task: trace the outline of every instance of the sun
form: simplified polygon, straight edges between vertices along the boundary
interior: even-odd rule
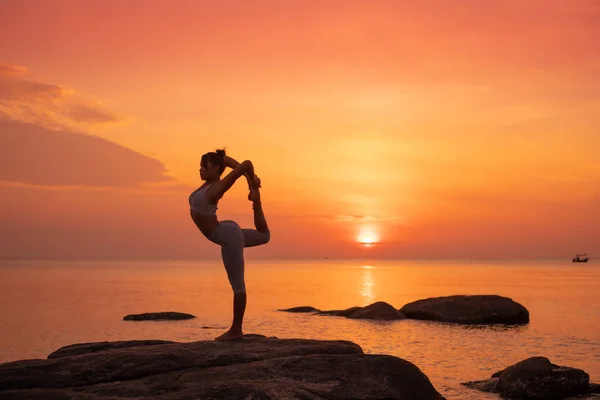
[[[379,242],[379,238],[377,234],[373,228],[371,227],[362,227],[357,237],[357,242],[364,245],[368,247],[373,245]]]

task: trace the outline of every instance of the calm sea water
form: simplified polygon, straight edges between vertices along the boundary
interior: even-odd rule
[[[280,261],[248,260],[246,270],[249,301],[245,321],[245,332],[288,338],[343,339],[358,343],[366,353],[390,354],[413,362],[428,376],[438,391],[450,399],[492,399],[497,398],[461,387],[459,382],[487,378],[494,372],[529,356],[544,355],[557,364],[581,368],[590,373],[592,381],[600,380],[600,264],[573,264],[569,261],[484,262],[402,261]],[[210,340],[228,328],[231,319],[231,293],[221,261],[0,261],[0,362],[31,358],[43,358],[61,346],[84,342],[141,339],[162,339],[178,341]],[[512,298],[530,309],[531,324],[521,327],[469,327],[409,320],[389,322],[358,321],[345,318],[291,314],[275,311],[280,308],[309,305],[322,309],[337,309],[385,301],[398,308],[408,302],[423,298],[455,294],[498,294]],[[145,322],[122,321],[125,314],[155,311],[176,311],[193,313],[199,318],[187,321]]]

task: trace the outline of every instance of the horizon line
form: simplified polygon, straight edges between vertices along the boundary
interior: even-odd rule
[[[557,256],[547,257],[539,257],[535,256],[527,257],[501,257],[497,256],[479,257],[406,257],[400,256],[378,257],[275,257],[262,257],[246,257],[247,260],[313,260],[323,261],[348,260],[404,260],[408,261],[415,260],[564,260],[571,261],[573,256],[569,256],[561,257]],[[154,257],[150,258],[138,257],[77,257],[61,256],[59,257],[0,257],[0,261],[38,261],[42,260],[65,261],[217,261],[221,261],[220,257],[205,258],[175,257]]]

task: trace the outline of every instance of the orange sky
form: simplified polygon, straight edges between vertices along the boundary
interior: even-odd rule
[[[263,202],[273,234],[269,245],[247,251],[248,257],[572,257],[576,252],[600,253],[600,5],[594,0],[558,1],[449,2],[429,1],[188,1],[52,0],[35,3],[7,0],[0,5],[0,257],[119,257],[218,258],[220,250],[202,237],[189,218],[188,193],[199,185],[198,160],[203,153],[224,146],[236,160],[252,159],[263,182]],[[251,225],[251,206],[246,199],[245,182],[240,182],[220,204],[220,217]],[[382,242],[368,248],[355,244],[361,230],[375,234]]]

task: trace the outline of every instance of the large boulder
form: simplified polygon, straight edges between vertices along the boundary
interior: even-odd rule
[[[197,318],[194,315],[185,313],[175,312],[150,312],[152,313],[135,314],[131,314],[124,317],[123,320],[143,321],[148,320],[181,320]]]
[[[529,322],[529,312],[525,307],[509,298],[496,295],[456,295],[452,296],[423,299],[405,305],[399,310],[409,319],[429,320],[452,323],[467,324],[523,324]]]
[[[593,392],[597,389],[595,384],[589,384],[589,375],[581,369],[560,366],[552,364],[547,357],[531,357],[493,374],[489,380],[466,382],[461,385],[486,392],[497,393],[506,398],[546,400],[557,400]]]
[[[107,346],[104,350],[45,360],[25,360],[0,364],[0,397],[4,400],[26,399],[39,400],[75,399],[98,400],[128,399],[132,398],[182,400],[191,398],[214,399],[236,398],[243,399],[274,399],[293,398],[316,399],[371,399],[436,400],[443,399],[419,368],[407,361],[392,356],[364,354],[358,345],[347,341],[326,341],[299,339],[280,339],[254,335],[230,342],[208,341],[163,344],[123,346]]]

